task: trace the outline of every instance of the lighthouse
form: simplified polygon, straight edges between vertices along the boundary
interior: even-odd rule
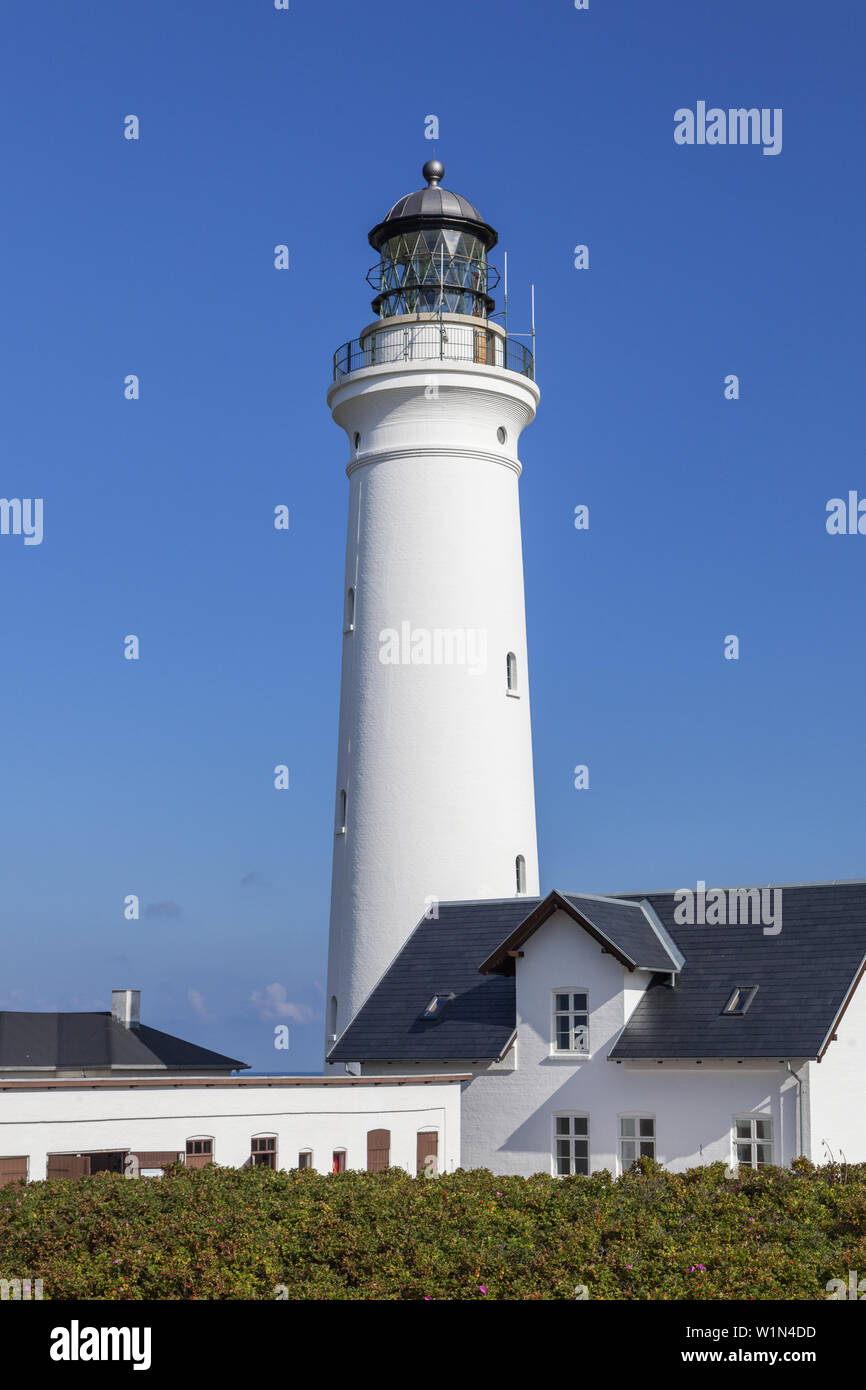
[[[519,496],[519,438],[534,416],[539,397],[530,348],[508,335],[491,293],[500,279],[489,257],[498,235],[469,201],[443,187],[444,166],[432,159],[422,169],[426,186],[401,198],[368,235],[377,260],[369,274],[374,320],[336,352],[328,404],[347,441],[349,492],[326,1019],[326,1050],[341,1035],[419,921],[437,916],[439,902],[537,895],[539,889]]]

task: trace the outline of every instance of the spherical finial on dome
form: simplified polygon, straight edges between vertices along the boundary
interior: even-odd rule
[[[440,161],[435,159],[426,162],[423,167],[422,172],[423,177],[427,179],[428,187],[435,187],[439,185],[444,175],[444,166]]]

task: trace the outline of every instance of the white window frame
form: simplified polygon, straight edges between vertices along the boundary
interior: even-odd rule
[[[314,1150],[310,1147],[298,1149],[298,1159],[305,1155],[309,1155],[309,1162],[306,1166],[306,1169],[303,1168],[299,1160],[298,1167],[299,1171],[313,1170],[315,1166],[314,1159]]]
[[[550,1051],[550,1056],[564,1058],[589,1058],[591,1054],[589,991],[585,986],[573,986],[554,989],[551,994]],[[573,1044],[576,1027],[585,1028],[585,1048],[572,1046],[568,1049],[558,1048],[557,1043],[557,1017],[566,1012],[572,1020],[579,1015],[586,1014],[586,1025],[571,1024],[569,1029],[570,1037]],[[586,1000],[586,1010],[576,1010],[572,1007],[574,995],[583,995]],[[568,1010],[558,1010],[557,1001],[559,995],[568,995],[570,1006]]]
[[[656,1115],[642,1111],[620,1112],[617,1118],[618,1139],[617,1144],[617,1155],[620,1173],[626,1173],[638,1157],[647,1156],[658,1162],[658,1143]],[[652,1136],[641,1135],[640,1128],[642,1122],[651,1122],[653,1129]],[[624,1144],[633,1144],[636,1150],[634,1157],[624,1158],[623,1149]],[[623,1134],[623,1122],[634,1122],[635,1132],[631,1136]],[[641,1144],[651,1143],[653,1150],[652,1155],[641,1155],[639,1151]]]
[[[774,1165],[774,1155],[773,1121],[771,1115],[764,1113],[734,1114],[731,1132],[732,1152],[732,1168],[735,1172],[742,1166],[757,1170],[761,1167]],[[769,1159],[757,1164],[757,1146],[769,1147],[770,1153]],[[759,1138],[757,1134],[757,1122],[763,1122],[769,1129],[769,1138]],[[749,1125],[750,1138],[740,1138],[737,1133],[739,1125]],[[745,1146],[750,1147],[750,1160],[740,1159],[738,1149]]]
[[[506,694],[513,698],[520,698],[520,694],[518,686],[518,676],[517,657],[514,652],[508,652],[506,659]]]
[[[559,1111],[552,1116],[553,1130],[551,1162],[553,1177],[573,1176],[582,1171],[575,1166],[578,1162],[586,1164],[586,1177],[591,1174],[590,1125],[590,1117],[587,1112]],[[569,1172],[565,1175],[559,1171],[559,1144],[566,1142],[569,1146]],[[570,1132],[566,1135],[558,1132],[558,1121],[568,1120]],[[574,1151],[574,1145],[586,1143],[586,1155],[577,1156]],[[579,1121],[585,1123],[585,1134],[574,1133],[574,1121]]]

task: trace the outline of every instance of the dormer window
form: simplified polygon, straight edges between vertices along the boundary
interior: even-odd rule
[[[722,1015],[733,1016],[743,1016],[747,1011],[757,992],[758,986],[739,986],[734,989],[724,1007],[721,1011]]]
[[[432,1019],[440,1017],[449,1003],[456,997],[454,992],[442,993],[434,994],[422,1013],[421,1017],[426,1020]]]

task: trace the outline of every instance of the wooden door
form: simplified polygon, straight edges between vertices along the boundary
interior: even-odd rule
[[[438,1131],[418,1131],[417,1136],[417,1176],[426,1175],[429,1171],[433,1175],[438,1175]]]
[[[11,1157],[0,1157],[0,1187],[22,1180],[27,1180],[28,1160],[27,1156],[13,1156]]]
[[[368,1131],[367,1138],[367,1171],[382,1171],[388,1168],[390,1164],[390,1132],[387,1128]]]
[[[90,1160],[88,1155],[58,1154],[48,1154],[47,1177],[51,1179],[71,1179],[90,1174]]]

